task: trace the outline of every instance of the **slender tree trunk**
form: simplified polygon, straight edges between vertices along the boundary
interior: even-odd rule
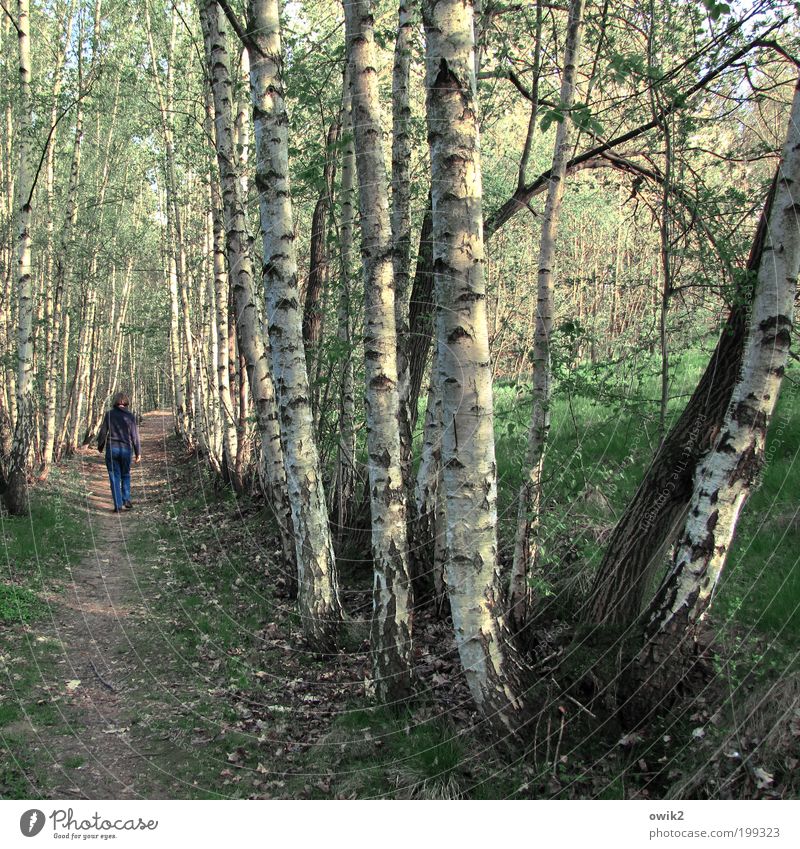
[[[182,259],[183,234],[178,195],[172,120],[173,57],[177,30],[178,16],[177,11],[173,10],[170,40],[166,59],[167,76],[163,85],[161,80],[160,57],[155,51],[148,2],[144,2],[144,7],[146,27],[152,72],[159,106],[159,113],[165,149],[164,154],[167,232],[170,270],[169,281],[171,312],[171,351],[174,386],[175,428],[178,434],[189,439],[190,417],[186,398],[191,398],[191,391],[186,392],[186,376],[191,373],[191,361],[187,362],[189,352],[184,350],[180,343],[181,327],[179,302],[183,287],[184,263]]]
[[[353,242],[355,153],[353,141],[352,110],[348,76],[345,72],[343,81],[342,132],[343,138],[341,190],[341,221],[339,230],[341,291],[337,317],[338,324],[337,336],[344,352],[340,380],[339,433],[335,498],[337,533],[340,539],[344,536],[353,515],[356,483],[355,454],[354,351],[353,328],[353,304],[351,256]]]
[[[256,306],[252,262],[250,254],[241,189],[233,144],[232,103],[232,88],[226,34],[216,0],[202,1],[200,9],[215,111],[215,129],[217,156],[221,182],[228,265],[231,278],[240,351],[247,363],[247,372],[254,403],[261,446],[259,469],[263,472],[264,486],[279,527],[285,563],[291,575],[295,567],[295,552],[283,454],[274,387],[269,365],[270,352],[263,335]],[[241,433],[238,438],[240,454],[245,445]]]
[[[442,465],[447,517],[447,552],[446,579],[457,646],[466,679],[479,710],[498,736],[517,735],[525,719],[519,663],[513,653],[503,615],[497,560],[497,487],[493,429],[493,408],[488,337],[482,227],[482,198],[474,57],[473,4],[468,0],[424,0],[423,14],[426,36],[426,80],[428,130],[431,159],[435,287],[437,309],[438,379],[443,399]]]
[[[33,292],[31,274],[31,232],[33,176],[32,167],[33,154],[32,121],[30,18],[29,0],[17,0],[18,15],[17,19],[20,92],[20,105],[18,125],[19,164],[17,173],[15,206],[16,216],[17,270],[16,283],[17,305],[17,412],[5,496],[6,507],[12,515],[24,515],[29,510],[27,475],[33,424],[33,395],[34,383],[32,369],[33,320]]]
[[[397,342],[387,179],[382,144],[372,9],[370,0],[351,0],[344,4],[346,37],[358,177],[365,293],[365,395],[369,481],[372,523],[372,549],[375,578],[371,645],[377,697],[383,701],[401,700],[411,693],[411,588],[409,575],[406,521],[406,496],[401,461],[397,359]]]
[[[441,387],[438,381],[438,366],[435,354],[426,406],[420,462],[417,474],[415,491],[416,509],[413,537],[417,562],[423,566],[422,575],[432,574],[434,595],[437,609],[441,611],[445,595],[443,582],[444,566],[446,560],[446,547],[444,543],[447,524],[441,521],[445,514],[441,456],[442,424],[442,404]],[[423,584],[422,591],[429,591],[425,583],[417,578],[416,585]]]
[[[263,244],[263,271],[273,363],[285,449],[284,458],[296,548],[298,575],[298,604],[306,638],[317,651],[334,650],[343,615],[339,598],[334,554],[329,528],[321,469],[315,439],[302,330],[302,310],[298,285],[288,164],[288,123],[283,97],[283,81],[279,70],[282,59],[278,0],[248,0],[248,33],[251,40],[251,88],[256,148],[256,173]]]
[[[391,208],[392,259],[395,299],[395,316],[397,340],[397,360],[401,461],[407,496],[412,493],[412,434],[409,405],[410,395],[408,350],[409,346],[409,292],[411,236],[411,189],[410,176],[412,152],[411,140],[410,75],[414,4],[408,0],[400,0],[398,8],[398,32],[395,44],[392,85],[392,185]]]
[[[222,201],[218,184],[213,169],[209,175],[210,191],[210,200],[213,228],[213,260],[218,358],[217,365],[217,385],[223,432],[223,467],[227,471],[234,488],[238,493],[242,488],[242,469],[237,467],[237,418],[232,400],[230,379],[228,310],[229,294],[229,282],[225,259],[225,235],[222,214]],[[213,138],[214,105],[211,90],[207,88],[207,113],[209,117],[209,136]]]
[[[527,620],[532,600],[529,579],[537,561],[539,516],[542,505],[542,480],[545,451],[550,425],[550,407],[552,388],[551,361],[551,338],[553,329],[554,296],[553,267],[555,260],[555,244],[565,184],[567,162],[569,155],[571,120],[569,115],[574,99],[585,0],[571,0],[569,13],[559,105],[562,117],[557,128],[554,152],[542,225],[538,266],[537,303],[533,352],[533,411],[529,430],[525,466],[527,473],[519,494],[514,554],[509,589],[509,617],[517,629],[523,627]]]
[[[800,83],[798,79],[765,240],[758,272],[741,369],[737,376],[723,426],[712,450],[704,457],[698,469],[683,531],[669,571],[645,617],[645,645],[639,659],[653,676],[663,676],[670,657],[692,633],[710,603],[729,550],[741,511],[762,467],[767,428],[778,397],[790,347],[798,272],[800,268],[800,219],[796,196],[800,181]]]
[[[340,123],[337,119],[330,125],[326,138],[325,164],[323,170],[323,188],[312,213],[308,283],[306,288],[302,326],[303,341],[308,355],[308,371],[311,380],[316,384],[319,364],[319,347],[322,340],[323,322],[322,295],[327,282],[329,270],[328,245],[328,220],[332,205],[333,183],[335,176],[335,150],[340,134]]]
[[[414,280],[410,297],[409,316],[408,358],[409,362],[409,392],[407,404],[410,428],[413,433],[418,417],[418,404],[424,376],[427,367],[433,332],[435,310],[433,292],[434,286],[432,224],[432,201],[429,193],[420,232]]]
[[[56,246],[53,203],[55,184],[55,152],[57,135],[55,129],[47,151],[46,180],[48,204],[47,224],[46,293],[46,340],[44,386],[44,414],[40,476],[41,481],[46,479],[53,459],[57,420],[57,392],[58,372],[57,363],[59,358],[65,258],[68,248],[68,240],[76,210],[77,179],[79,167],[74,161],[77,151],[78,159],[80,146],[77,140],[81,120],[76,113],[76,148],[73,152],[73,163],[70,172],[67,194],[67,213],[61,232],[58,250]],[[58,102],[63,81],[63,69],[66,62],[75,5],[72,0],[66,15],[63,33],[63,49],[56,71],[52,95],[51,126],[55,127],[58,116]],[[82,102],[76,106],[78,114],[82,111]],[[57,253],[61,260],[56,260]]]

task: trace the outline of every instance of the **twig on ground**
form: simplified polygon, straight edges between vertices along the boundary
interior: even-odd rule
[[[114,693],[118,692],[114,687],[101,676],[96,667],[92,659],[89,660],[90,664],[93,671],[96,676],[101,683],[110,691]]]

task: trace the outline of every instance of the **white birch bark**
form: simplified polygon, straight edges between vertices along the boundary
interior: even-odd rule
[[[525,716],[518,665],[510,647],[502,610],[497,559],[497,489],[493,426],[493,404],[488,339],[482,222],[482,197],[474,58],[473,4],[468,0],[425,0],[422,11],[426,35],[426,73],[427,111],[432,180],[434,264],[439,355],[437,359],[443,406],[442,459],[447,518],[446,544],[447,548],[446,579],[457,645],[468,685],[479,710],[498,735],[516,734]]]
[[[209,440],[214,464],[218,473],[222,473],[225,463],[223,458],[225,450],[223,431],[221,398],[217,385],[220,357],[218,332],[215,275],[215,245],[214,212],[210,207],[207,214],[204,275],[205,283],[205,304],[203,314],[203,343],[200,347],[200,353],[204,356],[202,379],[206,416],[210,427]]]
[[[17,20],[20,93],[20,105],[18,123],[19,162],[17,171],[15,200],[17,263],[16,285],[17,307],[17,347],[16,416],[5,497],[6,506],[11,514],[21,515],[28,512],[27,466],[33,427],[33,375],[32,371],[33,339],[33,293],[31,273],[31,220],[32,216],[33,158],[31,72],[30,11],[29,0],[17,0]]]
[[[280,67],[282,54],[278,0],[248,0],[248,34],[251,40],[250,75],[255,137],[256,176],[263,243],[263,275],[272,358],[285,450],[284,458],[295,538],[298,575],[298,604],[306,640],[319,651],[334,650],[343,615],[338,592],[336,567],[317,448],[302,333],[302,302],[299,294],[288,164],[288,126]]]
[[[246,360],[248,380],[252,392],[261,444],[260,470],[263,474],[266,491],[278,524],[284,558],[291,583],[295,570],[295,552],[284,462],[273,381],[269,364],[270,351],[262,333],[255,298],[253,271],[233,142],[232,91],[226,32],[219,7],[215,0],[202,0],[200,10],[215,111],[215,139],[222,190],[222,198],[228,265],[234,299],[239,346]],[[240,437],[237,444],[240,458],[246,442]],[[240,380],[240,404],[244,399],[245,383]]]
[[[554,298],[553,267],[555,259],[555,244],[565,184],[567,162],[570,155],[571,120],[569,114],[574,98],[584,7],[584,0],[572,0],[570,4],[558,110],[563,118],[558,122],[547,196],[541,230],[537,283],[537,306],[533,350],[533,410],[529,430],[525,462],[526,476],[519,493],[514,553],[509,588],[509,617],[518,629],[525,624],[533,598],[528,581],[538,556],[537,534],[542,503],[542,477],[546,445],[550,426],[550,406],[552,390],[551,357],[551,339],[553,328]]]
[[[800,188],[800,78],[796,87],[758,274],[740,375],[735,385],[726,418],[713,450],[704,458],[697,474],[684,530],[668,573],[649,612],[645,629],[647,641],[639,659],[649,664],[661,662],[692,630],[706,611],[723,568],[741,511],[763,465],[766,433],[778,396],[790,348],[798,272],[800,268],[800,210],[797,199]]]
[[[235,464],[238,455],[237,440],[237,419],[231,392],[230,378],[228,310],[229,292],[229,279],[225,261],[225,236],[222,215],[222,202],[218,183],[213,172],[209,176],[211,199],[211,210],[213,222],[213,258],[218,356],[217,385],[222,420],[225,467],[237,492],[242,489],[242,470]],[[213,123],[214,108],[210,90],[208,94],[211,118]]]
[[[375,574],[371,646],[377,698],[384,701],[404,699],[411,691],[411,587],[409,578],[406,521],[406,498],[400,451],[399,403],[397,367],[397,344],[388,184],[383,151],[372,9],[370,0],[350,0],[344,3],[346,35],[359,192],[365,295],[365,395],[369,481],[372,522],[372,551]]]
[[[73,169],[71,168],[67,195],[68,213],[61,233],[59,251],[61,263],[57,274],[55,260],[56,248],[53,201],[55,185],[55,152],[57,135],[55,129],[47,151],[46,174],[46,188],[48,201],[46,263],[47,286],[46,301],[46,328],[44,386],[44,416],[42,442],[40,480],[46,479],[53,459],[57,419],[57,362],[60,348],[61,314],[63,295],[63,266],[72,219],[71,211],[77,208],[75,193],[77,189],[73,184]],[[50,126],[55,127],[58,116],[58,102],[63,82],[63,71],[66,61],[75,6],[75,1],[71,0],[65,18],[63,33],[63,48],[56,68],[52,96]],[[79,101],[76,110],[81,111],[82,105]],[[76,114],[76,126],[80,124]]]
[[[144,14],[151,67],[157,97],[162,134],[164,140],[165,186],[166,199],[165,210],[170,257],[169,284],[171,311],[171,359],[173,376],[175,423],[176,432],[184,438],[189,438],[190,420],[187,400],[192,397],[186,388],[187,369],[191,374],[191,368],[180,340],[182,331],[181,322],[180,295],[183,289],[183,274],[185,265],[182,261],[183,234],[177,192],[177,179],[175,167],[174,133],[172,123],[173,58],[178,19],[177,10],[173,9],[171,29],[166,65],[167,79],[162,83],[159,62],[160,58],[155,50],[149,8],[149,0],[144,1]]]

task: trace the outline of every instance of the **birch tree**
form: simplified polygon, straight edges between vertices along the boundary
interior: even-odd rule
[[[216,0],[200,0],[200,13],[215,111],[215,139],[221,184],[228,265],[235,305],[236,325],[240,349],[246,358],[248,382],[252,391],[261,443],[261,465],[270,502],[278,523],[284,557],[291,575],[294,571],[295,548],[291,538],[291,522],[275,393],[269,362],[270,353],[261,330],[255,298],[253,270],[233,141],[232,88],[227,36]],[[237,442],[241,450],[242,438]]]
[[[442,393],[442,460],[447,520],[446,541],[446,582],[461,665],[477,707],[499,735],[518,734],[525,716],[519,665],[511,647],[503,614],[497,560],[497,475],[493,429],[493,407],[488,338],[482,221],[482,193],[475,74],[473,2],[458,0],[424,0],[423,17],[427,41],[426,56],[427,113],[432,182],[434,259],[438,350],[438,380]]]
[[[296,548],[298,575],[298,604],[306,640],[318,651],[333,651],[342,621],[334,555],[317,447],[302,332],[302,301],[299,295],[288,165],[288,132],[280,65],[282,55],[278,0],[249,0],[247,12],[255,141],[256,176],[263,243],[263,275],[272,358],[285,450],[284,458]]]
[[[389,216],[388,182],[383,152],[372,9],[369,0],[344,2],[346,38],[358,180],[365,293],[365,399],[374,574],[373,611],[371,647],[378,698],[388,701],[407,697],[411,686],[411,600],[406,533],[406,496],[401,463],[395,298],[392,264],[392,234]]]
[[[341,292],[337,312],[337,337],[345,352],[340,379],[339,434],[337,455],[335,501],[337,530],[340,537],[345,533],[353,508],[356,478],[355,459],[355,410],[354,389],[353,302],[351,259],[355,216],[354,205],[355,152],[353,142],[352,109],[348,76],[345,71],[343,82],[342,105],[342,133],[343,139],[341,181],[341,208],[339,234]]]
[[[400,0],[398,7],[398,20],[392,76],[392,184],[391,207],[392,261],[395,296],[395,317],[397,340],[397,360],[401,459],[407,495],[411,494],[411,445],[412,435],[409,405],[409,360],[408,356],[409,338],[409,274],[411,239],[411,191],[410,176],[412,152],[410,130],[411,119],[410,96],[410,74],[413,27],[413,4],[407,0]]]
[[[16,26],[18,38],[20,105],[17,122],[19,155],[15,196],[17,265],[16,282],[17,310],[17,357],[16,416],[5,497],[6,505],[11,514],[21,515],[28,511],[28,489],[27,478],[33,430],[33,379],[32,364],[33,316],[33,290],[31,272],[33,165],[32,110],[31,74],[30,7],[29,0],[18,0]]]
[[[796,198],[800,183],[800,78],[796,87],[767,227],[766,239],[759,266],[741,370],[736,381],[724,423],[715,445],[698,469],[686,521],[670,570],[646,616],[646,644],[639,658],[651,672],[655,665],[666,661],[686,637],[693,635],[694,628],[706,611],[723,568],[741,511],[762,468],[767,428],[778,397],[789,353],[794,321],[794,304],[800,260],[800,219]]]
[[[573,0],[570,4],[557,121],[555,144],[541,231],[537,278],[537,303],[533,352],[533,409],[524,464],[528,472],[519,492],[516,535],[509,591],[509,615],[517,628],[525,623],[532,598],[528,581],[538,556],[537,528],[542,502],[542,481],[546,443],[550,427],[550,409],[552,390],[551,357],[551,340],[553,329],[554,297],[553,268],[555,260],[555,242],[565,185],[566,169],[570,151],[571,120],[570,113],[574,98],[584,5],[583,0]]]

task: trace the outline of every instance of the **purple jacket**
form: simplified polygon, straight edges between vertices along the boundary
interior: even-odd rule
[[[119,407],[114,407],[105,414],[98,436],[98,450],[102,452],[106,447],[106,441],[132,447],[136,457],[140,456],[140,440],[135,416],[126,409]]]

